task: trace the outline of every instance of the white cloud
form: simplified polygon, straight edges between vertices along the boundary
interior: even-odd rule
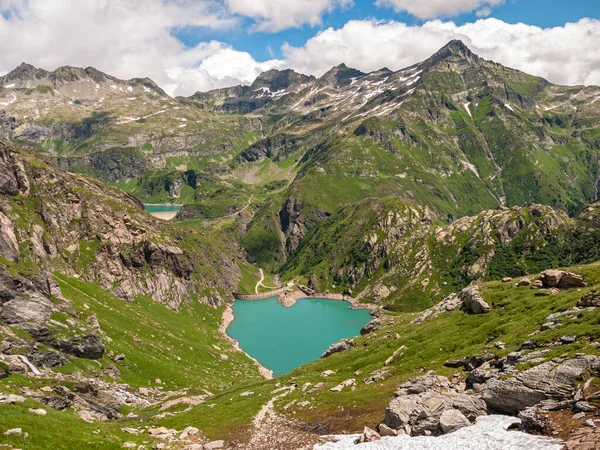
[[[491,8],[503,3],[505,0],[376,0],[376,5],[382,7],[389,7],[398,12],[406,12],[421,19],[428,19],[446,16],[453,16],[478,10],[478,16],[488,16],[491,12]]]
[[[461,39],[475,52],[481,56],[562,84],[600,84],[600,54],[597,50],[600,34],[600,20],[588,19],[554,28],[544,29],[522,24],[508,24],[496,19],[485,19],[459,26],[451,22],[431,21],[418,26],[409,26],[400,22],[350,21],[339,29],[326,29],[310,39],[301,47],[283,46],[284,60],[256,61],[249,53],[237,51],[226,44],[212,40],[188,48],[171,33],[173,29],[195,26],[223,30],[239,25],[222,3],[206,0],[69,0],[50,2],[43,0],[0,0],[0,42],[6,43],[0,53],[0,75],[8,72],[24,61],[51,71],[60,65],[91,66],[120,78],[150,77],[171,95],[190,95],[195,92],[239,84],[250,84],[258,74],[271,68],[292,68],[302,73],[320,75],[341,62],[365,71],[377,70],[385,66],[397,70],[427,58],[452,39]]]
[[[410,26],[398,22],[350,21],[341,28],[324,30],[309,40],[301,47],[283,46],[287,66],[302,72],[319,75],[341,62],[364,71],[372,71],[386,66],[393,70],[398,70],[428,58],[451,39],[461,39],[474,52],[483,57],[523,71],[543,77],[557,84],[600,84],[600,54],[597,50],[597,44],[600,40],[600,19],[583,19],[576,23],[568,23],[561,27],[543,29],[538,27],[522,24],[509,24],[493,18],[489,18],[458,26],[452,22],[430,21],[418,26]]]
[[[231,12],[253,18],[257,21],[256,28],[260,31],[279,31],[287,28],[298,27],[307,24],[313,26],[321,24],[322,15],[339,7],[347,7],[353,4],[352,0],[237,0],[224,0]]]
[[[50,2],[43,0],[0,0],[0,42],[5,43],[0,54],[0,74],[6,73],[24,61],[51,71],[60,65],[93,66],[102,71],[121,78],[150,77],[171,94],[189,95],[196,91],[249,82],[261,71],[276,66],[277,62],[258,63],[247,53],[235,52],[225,44],[215,41],[203,42],[194,47],[187,47],[171,33],[173,29],[188,27],[202,27],[212,29],[225,29],[235,25],[236,21],[224,7],[211,0],[177,0],[168,2],[160,0],[71,0]]]

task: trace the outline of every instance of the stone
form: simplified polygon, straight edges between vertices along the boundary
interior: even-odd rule
[[[577,420],[581,419],[585,417],[585,413],[584,412],[581,412],[574,414],[572,417],[573,420]]]
[[[540,328],[540,331],[545,331],[547,330],[557,328],[555,327],[561,323],[559,322],[547,322],[543,324],[542,324]]]
[[[577,338],[576,336],[572,335],[568,335],[566,336],[562,336],[559,338],[561,343],[564,344],[571,344],[575,342]]]
[[[65,352],[81,358],[94,359],[100,359],[104,354],[106,348],[98,335],[93,333],[82,336],[77,336],[61,342],[56,346]]]
[[[18,395],[12,394],[0,394],[0,403],[12,404],[23,403],[26,399],[27,398]]]
[[[535,280],[532,284],[532,288],[535,288],[539,289],[543,288],[543,282],[540,280]]]
[[[544,419],[540,413],[540,409],[537,405],[532,407],[529,407],[521,411],[518,416],[521,420],[521,424],[519,426],[519,430],[530,433],[536,433],[540,434],[545,430],[546,426]]]
[[[540,274],[540,279],[545,287],[556,287],[558,284],[564,272],[557,270],[546,270]]]
[[[574,273],[557,270],[546,270],[540,274],[540,279],[542,282],[544,287],[553,288],[567,289],[575,287],[581,287],[586,286],[582,276]]]
[[[584,401],[580,401],[575,403],[575,409],[579,411],[586,412],[592,412],[596,410],[596,407]]]
[[[331,370],[327,370],[321,373],[322,378],[323,377],[327,377],[336,373],[335,371]]]
[[[485,302],[477,286],[473,285],[468,287],[464,289],[460,292],[458,297],[463,303],[463,307],[468,313],[477,314],[482,314],[487,313],[491,311],[491,307]]]
[[[353,442],[356,444],[376,441],[381,439],[381,437],[379,433],[374,430],[370,428],[365,426],[361,435],[358,439]]]
[[[577,307],[600,307],[600,294],[598,294],[596,289],[592,289],[591,291],[581,297],[581,298],[577,303]]]
[[[356,384],[355,379],[349,379],[344,381],[338,385],[332,388],[330,388],[330,391],[335,392],[340,392],[344,387],[348,387],[353,386]]]
[[[479,396],[458,392],[450,381],[445,377],[434,375],[427,375],[415,378],[404,384],[395,392],[396,398],[391,401],[386,409],[384,423],[394,430],[404,430],[413,436],[430,434],[435,435],[444,434],[440,424],[440,419],[443,412],[447,410],[458,410],[470,421],[474,421],[478,416],[486,414],[486,405]]]
[[[494,378],[500,372],[496,369],[489,370],[491,369],[476,368],[467,375],[466,381],[467,385],[472,386],[476,384],[482,384],[489,380],[489,379]]]
[[[156,428],[150,428],[148,429],[148,433],[153,436],[162,435],[160,434],[165,434],[169,433],[169,430],[165,427],[158,427]]]
[[[10,429],[4,432],[4,435],[19,435],[23,434],[22,429],[20,428],[12,428],[14,429]]]
[[[224,354],[220,354],[219,356],[221,360],[226,361],[230,358],[228,356]]]
[[[511,277],[504,277],[502,280],[503,283],[511,282],[514,279]]]
[[[360,335],[363,335],[371,333],[380,327],[381,323],[381,320],[377,319],[373,319],[365,325],[363,327],[360,331]]]
[[[354,339],[344,339],[331,345],[321,356],[321,358],[325,358],[335,353],[344,351],[355,347]]]
[[[459,410],[453,409],[443,411],[440,417],[440,426],[444,434],[450,433],[464,427],[472,425],[468,420]]]
[[[528,286],[532,285],[532,280],[528,278],[522,278],[517,284],[517,286],[521,287],[524,286]]]
[[[560,279],[559,283],[558,283],[557,287],[562,289],[566,289],[586,286],[582,276],[574,273],[568,272],[564,272]]]
[[[390,375],[390,369],[386,367],[382,367],[384,368],[377,369],[372,372],[367,378],[363,379],[364,384],[370,384],[376,382],[383,381],[389,377]]]
[[[179,437],[179,439],[185,439],[191,436],[195,435],[199,433],[199,429],[194,427],[188,426],[182,432]]]
[[[589,419],[585,421],[584,426],[589,427],[596,427],[595,421],[593,419]]]
[[[384,437],[396,436],[398,435],[398,431],[394,430],[384,423],[381,423],[378,427],[379,432],[380,436]]]
[[[35,365],[39,366],[52,367],[58,367],[63,365],[68,362],[68,358],[63,354],[55,351],[48,350],[41,352],[32,354],[30,357],[31,362]]]
[[[216,450],[223,449],[224,447],[224,441],[222,440],[216,440],[218,441],[213,441],[203,445],[206,450]]]
[[[46,415],[47,413],[47,411],[42,408],[35,409],[29,408],[28,411],[34,414],[41,415]]]

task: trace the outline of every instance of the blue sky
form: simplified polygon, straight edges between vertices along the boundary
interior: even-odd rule
[[[362,20],[371,18],[385,21],[392,20],[414,25],[420,25],[427,21],[416,17],[406,12],[397,12],[387,7],[378,7],[373,0],[355,0],[353,6],[338,8],[322,16],[322,24],[318,26],[305,25],[299,28],[292,28],[276,32],[261,32],[253,29],[253,20],[249,18],[242,19],[241,26],[232,29],[217,31],[194,27],[172,31],[176,36],[188,46],[192,47],[208,39],[215,39],[229,44],[238,50],[247,52],[260,61],[276,58],[282,58],[281,46],[286,42],[295,47],[301,46],[309,39],[323,29],[332,28],[342,28],[349,20]],[[493,8],[489,17],[493,17],[510,24],[524,23],[544,28],[562,26],[568,22],[576,22],[583,18],[600,18],[600,0],[570,0],[566,8],[564,0],[509,0]],[[481,18],[473,12],[452,16],[441,16],[446,20],[450,20],[458,25],[476,21]]]
[[[0,42],[11,42],[0,51],[0,75],[8,72],[24,61],[50,71],[62,65],[91,66],[120,78],[150,77],[171,95],[190,95],[195,92],[242,84],[249,85],[264,70],[290,68],[302,73],[319,76],[340,62],[367,72],[385,67],[398,70],[426,59],[452,39],[462,39],[477,55],[547,79],[556,84],[600,85],[600,0],[419,0],[63,0],[50,2],[46,0],[0,0]]]

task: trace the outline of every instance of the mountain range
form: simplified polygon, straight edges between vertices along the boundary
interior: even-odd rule
[[[91,68],[62,67],[50,72],[24,63],[0,79],[0,374],[10,382],[0,386],[0,425],[32,429],[32,413],[39,431],[28,441],[17,431],[5,438],[14,447],[30,443],[38,448],[72,448],[82,441],[103,448],[156,444],[158,448],[198,448],[214,438],[236,448],[263,449],[267,445],[313,445],[321,433],[357,431],[368,425],[382,433],[441,434],[440,411],[426,409],[404,424],[401,396],[420,395],[462,411],[469,422],[485,411],[521,415],[524,430],[568,436],[588,418],[571,419],[566,429],[560,414],[575,415],[577,400],[597,404],[600,368],[597,358],[600,237],[600,86],[557,86],[545,80],[478,57],[460,41],[451,41],[427,60],[395,72],[385,68],[368,74],[341,64],[317,78],[287,70],[266,70],[250,86],[235,86],[173,99],[149,78],[122,80]],[[275,380],[262,380],[260,367],[223,334],[234,293],[257,293],[293,282],[307,290],[369,306],[375,317],[352,342],[337,344],[336,353]],[[172,222],[157,220],[144,211],[144,202],[183,205]],[[42,377],[32,377],[29,363],[44,370]],[[556,370],[551,384],[542,377]],[[42,404],[48,414],[31,412]]]

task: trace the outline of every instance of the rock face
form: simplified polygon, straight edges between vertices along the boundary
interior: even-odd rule
[[[239,272],[235,259],[243,257],[235,244],[205,252],[183,251],[185,236],[173,238],[162,233],[162,223],[148,216],[140,202],[128,194],[107,187],[89,178],[68,174],[27,151],[10,147],[0,142],[1,179],[6,180],[0,188],[0,256],[14,262],[28,261],[50,272],[57,269],[71,276],[78,276],[85,281],[94,282],[124,300],[133,301],[136,295],[147,295],[174,308],[190,297],[192,292],[206,292],[200,300],[208,304],[219,305],[230,296],[236,285]],[[17,292],[0,298],[3,305],[2,318],[12,323],[25,320],[42,321],[49,317],[53,306],[37,290],[10,288],[15,283],[9,283],[4,292]],[[21,209],[26,212],[29,225],[16,225]],[[218,266],[221,272],[219,276],[208,276],[204,267]],[[214,246],[213,241],[202,242],[198,241],[188,247]],[[20,193],[24,200],[9,200]],[[205,276],[194,276],[197,272]]]
[[[62,342],[58,344],[59,348],[67,353],[72,354],[78,357],[92,359],[100,359],[104,355],[105,347],[100,338],[95,333],[83,336],[73,338]]]
[[[491,379],[485,383],[482,395],[483,399],[490,410],[506,414],[515,415],[526,408],[531,407],[545,400],[563,401],[573,399],[576,389],[575,380],[587,371],[598,372],[600,368],[600,357],[594,356],[583,356],[558,363],[550,361],[533,367],[513,377],[501,380],[496,378]]]
[[[41,323],[49,319],[54,308],[52,301],[50,299],[50,276],[43,273],[31,278],[26,278],[22,276],[12,275],[5,266],[0,264],[0,319],[12,324],[16,324],[31,321],[37,323]]]
[[[354,339],[345,339],[331,345],[321,356],[321,358],[325,358],[335,353],[343,351],[355,347]]]
[[[402,430],[406,433],[415,436],[427,434],[438,435],[446,433],[441,424],[442,415],[447,411],[457,410],[459,414],[452,412],[446,413],[444,420],[444,426],[449,430],[458,429],[461,425],[466,425],[460,416],[465,418],[470,425],[478,416],[486,414],[486,407],[484,402],[476,396],[466,394],[456,387],[445,377],[433,375],[426,375],[411,380],[400,387],[396,393],[396,398],[389,403],[385,413],[385,424],[395,430]]]
[[[487,313],[491,311],[491,308],[484,300],[478,287],[473,285],[464,289],[460,292],[458,297],[463,303],[463,308],[468,312],[474,314],[483,314]]]

